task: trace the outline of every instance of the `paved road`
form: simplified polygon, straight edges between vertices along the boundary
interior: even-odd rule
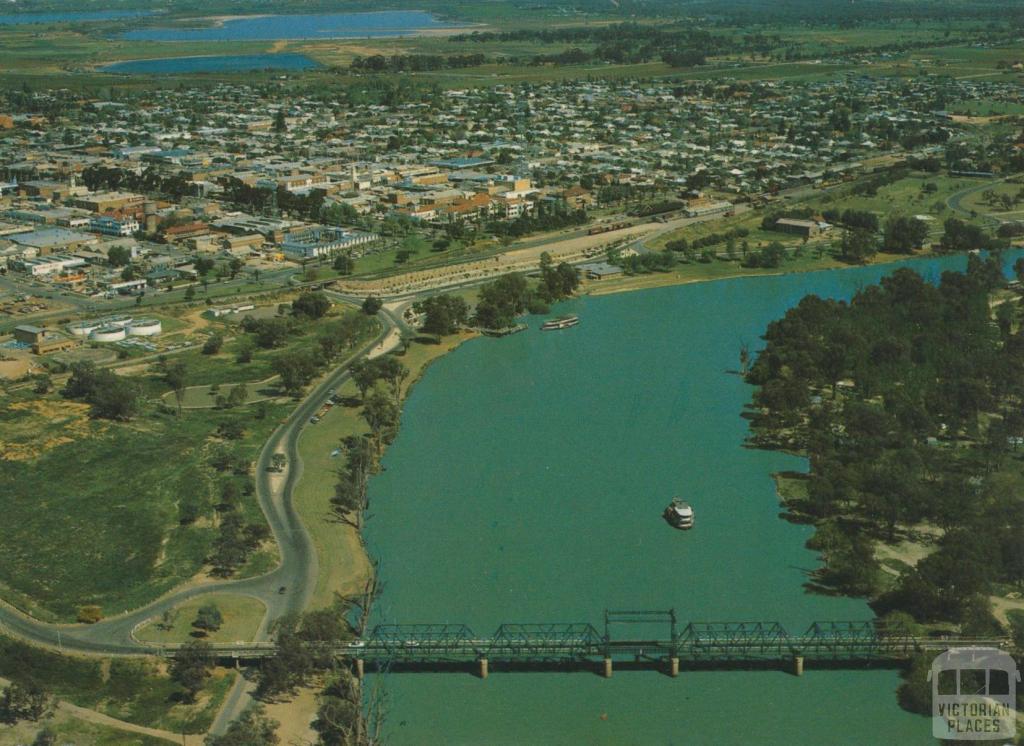
[[[316,554],[311,540],[292,503],[292,490],[303,472],[297,446],[300,431],[326,398],[328,389],[339,387],[349,377],[348,368],[350,363],[382,342],[399,323],[388,313],[381,313],[382,331],[316,386],[271,436],[260,453],[256,466],[256,490],[259,502],[280,549],[281,563],[274,571],[258,577],[188,586],[172,592],[146,606],[92,625],[54,625],[35,620],[8,605],[0,603],[0,631],[33,642],[75,652],[111,655],[146,654],[156,652],[155,648],[136,642],[132,636],[132,630],[141,623],[190,598],[212,592],[228,591],[257,597],[267,605],[267,613],[257,637],[265,639],[271,625],[285,614],[301,611],[306,605],[314,588],[318,570]],[[289,465],[283,476],[270,473],[267,469],[275,452],[285,452]]]
[[[987,179],[979,183],[950,195],[946,201],[947,206],[954,211],[969,218],[973,217],[972,210],[963,207],[962,202],[964,198],[978,192],[993,188],[997,185],[1006,181],[1009,176],[997,179]],[[1003,222],[994,216],[986,214],[981,214],[980,217],[992,226],[997,226]]]

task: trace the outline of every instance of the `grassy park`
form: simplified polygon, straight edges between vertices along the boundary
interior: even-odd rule
[[[211,593],[185,601],[160,617],[152,619],[135,631],[134,635],[138,640],[155,643],[183,643],[195,639],[202,639],[212,643],[232,643],[253,640],[265,611],[264,603],[253,597],[228,593]],[[218,610],[222,618],[221,624],[217,629],[204,632],[194,624],[202,608],[212,606]]]

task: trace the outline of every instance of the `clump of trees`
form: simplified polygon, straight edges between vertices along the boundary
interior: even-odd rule
[[[211,734],[206,737],[204,746],[276,746],[281,742],[276,732],[280,723],[267,716],[262,705],[256,704],[247,708],[239,718],[231,723],[225,733],[219,736]]]
[[[447,55],[406,54],[386,56],[382,55],[373,55],[365,57],[355,56],[349,66],[350,70],[357,72],[379,73],[384,72],[419,72],[444,69],[456,69],[483,65],[487,58],[482,53],[471,53],[459,55]]]
[[[130,378],[119,376],[109,369],[99,369],[90,360],[71,364],[71,376],[61,394],[68,399],[83,400],[91,405],[91,412],[94,417],[106,419],[125,421],[131,420],[140,413],[142,402],[142,392],[138,384]]]
[[[575,268],[564,262],[554,265],[551,256],[547,251],[541,254],[540,269],[541,277],[536,290],[537,296],[546,303],[551,303],[573,295],[579,286],[579,277]]]
[[[220,629],[223,623],[223,616],[218,607],[214,604],[206,604],[198,609],[196,618],[192,623],[192,625],[200,636],[205,636]]]
[[[214,540],[209,562],[215,575],[222,577],[228,577],[234,574],[260,545],[270,537],[269,527],[264,523],[247,523],[236,505],[232,505],[221,513],[217,536]]]
[[[676,265],[677,260],[674,254],[670,251],[650,252],[625,256],[617,250],[610,250],[608,256],[609,263],[622,267],[623,271],[630,275],[669,271]]]
[[[886,221],[884,231],[883,245],[886,251],[893,253],[910,254],[916,249],[921,248],[928,234],[928,228],[925,222],[916,218],[899,215],[892,215]]]
[[[965,222],[957,218],[948,218],[944,224],[944,232],[938,247],[940,251],[949,253],[987,249],[1000,247],[1000,243],[994,239],[978,226]]]
[[[865,263],[877,253],[878,247],[877,237],[874,231],[860,228],[843,231],[839,247],[839,258],[844,261],[856,264]]]
[[[445,335],[452,334],[468,322],[469,314],[469,307],[464,298],[452,295],[431,296],[414,304],[414,310],[418,313],[425,315],[422,329],[425,333],[434,335],[439,338]]]
[[[319,319],[326,315],[333,305],[327,296],[322,291],[304,292],[291,303],[292,315],[303,317],[314,320]]]
[[[14,682],[7,686],[0,694],[0,722],[11,726],[23,720],[37,721],[43,717],[51,706],[51,697],[41,688],[35,684],[25,685]]]
[[[785,249],[780,242],[774,241],[767,246],[760,250],[749,252],[747,256],[742,262],[742,266],[754,268],[776,268],[780,266],[784,260],[786,255]]]
[[[354,631],[348,620],[350,605],[337,597],[335,602],[327,608],[284,617],[276,623],[274,631],[276,651],[274,656],[264,660],[260,667],[258,678],[257,696],[263,699],[271,699],[291,692],[307,683],[315,674],[334,669],[335,661],[329,645],[348,642],[354,638]]]
[[[1020,496],[1020,444],[1024,443],[1024,415],[1020,408],[1024,387],[1019,372],[1024,364],[1024,334],[1017,326],[1018,309],[1012,300],[1003,304],[1009,311],[991,311],[988,296],[1004,283],[999,256],[969,256],[967,273],[945,272],[936,287],[906,268],[857,293],[850,303],[809,296],[766,329],[766,346],[747,376],[758,387],[753,400],[754,442],[808,453],[810,464],[806,497],[789,501],[790,509],[814,520],[819,528],[810,545],[822,553],[824,565],[814,582],[854,594],[870,596],[879,612],[905,612],[922,622],[954,622],[970,633],[989,634],[996,628],[987,599],[995,584],[1024,585],[1024,501]],[[921,521],[942,529],[934,551],[902,575],[894,588],[883,592],[870,540],[892,540]]]
[[[569,210],[561,206],[538,203],[535,212],[531,214],[524,214],[510,221],[506,220],[497,220],[489,221],[486,225],[486,230],[497,237],[517,238],[532,233],[542,231],[552,231],[575,226],[585,225],[588,221],[586,210]]]
[[[526,311],[531,294],[525,277],[516,272],[503,276],[481,287],[479,298],[473,318],[475,324],[486,329],[500,329],[512,326],[516,317],[521,315]]]
[[[204,641],[198,640],[192,640],[185,643],[175,657],[169,671],[171,679],[181,687],[181,698],[186,702],[191,703],[195,701],[196,696],[210,676],[214,661],[210,645]]]
[[[348,314],[336,320],[322,321],[330,306],[330,301],[321,293],[304,293],[293,304],[284,306],[286,313],[290,311],[292,315],[258,319],[246,315],[240,325],[252,341],[241,341],[239,355],[251,360],[252,346],[268,350],[282,347],[314,319],[322,319],[314,346],[280,352],[270,361],[274,373],[279,376],[281,388],[290,395],[297,395],[326,367],[352,348],[374,323],[367,316],[360,314]]]

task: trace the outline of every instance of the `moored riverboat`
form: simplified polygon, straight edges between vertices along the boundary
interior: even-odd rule
[[[568,315],[545,321],[541,326],[541,330],[556,330],[568,328],[575,326],[579,324],[579,317],[575,315]]]

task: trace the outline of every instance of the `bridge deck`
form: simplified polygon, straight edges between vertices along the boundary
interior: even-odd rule
[[[629,618],[607,613],[604,634],[588,623],[544,624],[505,624],[487,638],[475,634],[465,625],[432,624],[408,625],[378,625],[366,639],[312,646],[317,650],[363,666],[455,666],[486,661],[481,671],[485,673],[487,664],[569,666],[583,667],[604,661],[609,674],[612,661],[671,662],[673,667],[734,668],[740,665],[799,661],[799,671],[805,661],[831,665],[903,664],[917,653],[959,647],[1006,647],[1006,638],[921,637],[909,634],[906,628],[887,626],[877,621],[845,622],[814,622],[803,634],[791,635],[777,622],[692,622],[678,632],[674,611],[662,612],[629,612]],[[219,658],[253,662],[276,654],[275,643],[212,644],[212,653]],[[611,630],[613,623],[649,623],[652,615],[661,615],[670,626],[665,636],[615,638]],[[168,645],[148,651],[172,658],[182,646]]]

